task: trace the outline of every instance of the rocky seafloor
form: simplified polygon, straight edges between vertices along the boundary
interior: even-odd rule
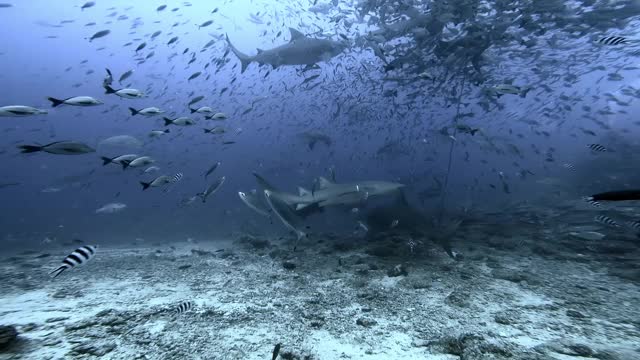
[[[48,275],[74,247],[45,252],[26,252],[2,258],[0,309],[0,359],[271,359],[275,344],[281,343],[279,359],[424,359],[631,360],[640,358],[640,243],[634,239],[609,237],[596,241],[579,240],[563,235],[540,240],[526,231],[492,231],[469,225],[453,239],[463,257],[455,261],[435,245],[421,242],[407,247],[407,236],[389,234],[367,239],[347,239],[330,235],[312,237],[293,251],[290,241],[242,235],[228,241],[152,245],[132,248],[101,246],[95,258],[82,267],[67,271],[53,281]],[[172,312],[182,301],[190,301],[196,306],[182,314]]]

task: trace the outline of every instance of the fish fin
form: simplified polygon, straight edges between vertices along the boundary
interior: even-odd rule
[[[50,271],[50,275],[53,274],[54,274],[53,277],[54,279],[67,269],[67,267],[65,266],[61,266],[59,267],[51,272]]]
[[[289,28],[290,34],[291,34],[291,38],[290,42],[294,41],[298,39],[305,38],[305,35],[303,34],[299,31],[295,29],[291,28]]]
[[[318,181],[319,189],[325,189],[336,184],[322,176],[318,178]]]
[[[57,99],[52,97],[47,97],[47,101],[48,100],[52,102],[52,107],[56,107],[64,103],[64,100]]]
[[[520,97],[523,98],[525,98],[527,94],[531,89],[529,86],[528,88],[522,89],[521,94],[520,92]]]
[[[298,192],[300,197],[307,196],[309,196],[313,194],[308,190],[304,188],[300,187],[298,187]]]
[[[264,53],[264,50],[259,48],[256,49],[258,54],[262,53],[263,51]]]
[[[104,156],[100,158],[103,160],[103,166],[107,165],[108,164],[113,162],[113,159],[106,157],[105,158]]]
[[[17,147],[23,150],[20,152],[25,153],[30,153],[42,151],[44,147],[43,146],[31,145],[22,145]]]
[[[140,184],[142,185],[142,189],[143,191],[150,187],[151,183],[152,182],[142,182],[141,180]]]
[[[246,69],[249,64],[252,60],[252,58],[245,54],[239,51],[230,41],[228,37],[229,36],[225,34],[226,40],[228,44],[232,51],[240,61],[241,63],[241,73],[243,73]]]
[[[173,123],[173,122],[170,118],[164,117],[163,118],[163,119],[165,123],[164,127],[165,126],[167,126]]]
[[[298,211],[304,209],[310,205],[312,204],[306,203],[298,203],[300,204],[296,204],[296,206],[295,210]]]
[[[112,75],[111,71],[107,68],[105,68],[106,71],[109,76],[112,77]]]
[[[105,90],[105,94],[112,94],[116,92],[117,91],[112,88],[112,87],[108,85],[104,85]]]
[[[129,109],[131,113],[132,116],[134,116],[138,114],[139,112],[139,111],[131,107],[129,107]]]

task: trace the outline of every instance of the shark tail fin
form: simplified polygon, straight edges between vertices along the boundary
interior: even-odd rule
[[[253,59],[249,56],[239,51],[230,41],[227,34],[226,36],[225,34],[226,40],[227,42],[232,51],[240,61],[241,63],[241,73],[243,73],[246,69],[249,64],[252,60]]]

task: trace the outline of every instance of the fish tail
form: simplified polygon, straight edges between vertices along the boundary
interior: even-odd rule
[[[69,267],[62,265],[64,266],[61,266],[51,272],[50,273],[51,276],[53,273],[53,277],[54,279],[67,269]]]
[[[138,114],[139,112],[139,111],[131,107],[129,107],[129,109],[131,113],[132,116],[134,116]]]
[[[166,129],[163,131],[165,134],[170,133],[170,129]]]
[[[472,129],[470,132],[473,137],[478,130],[479,132],[479,129]]]
[[[42,146],[32,145],[22,145],[17,147],[23,150],[20,152],[25,153],[30,153],[42,151],[43,147]]]
[[[208,129],[203,129],[204,131],[204,133],[209,133],[212,131]]]
[[[123,168],[123,170],[127,170],[125,169],[130,165],[130,161],[121,161],[121,164]]]
[[[173,123],[173,122],[170,118],[164,117],[163,117],[165,124],[164,126],[167,126]]]
[[[64,100],[57,99],[52,97],[47,97],[47,101],[48,100],[52,102],[52,107],[56,107],[64,103]]]
[[[246,69],[249,64],[252,60],[251,57],[239,51],[230,41],[228,37],[229,36],[225,34],[226,40],[232,51],[240,61],[241,63],[241,73],[243,73]]]
[[[141,180],[140,184],[142,185],[142,189],[143,191],[149,188],[151,184],[151,182],[142,182]]]
[[[531,89],[532,88],[526,88],[522,90],[520,94],[520,97],[525,98],[527,94]]]
[[[112,94],[116,92],[117,91],[112,88],[112,87],[108,85],[104,85],[105,90],[105,94]]]
[[[189,108],[191,113],[192,114],[196,112],[197,110],[198,109]]]
[[[105,158],[104,156],[100,158],[103,160],[103,166],[107,165],[108,164],[113,162],[113,159],[106,157]]]

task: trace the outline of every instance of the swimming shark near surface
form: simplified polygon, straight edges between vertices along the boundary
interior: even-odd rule
[[[311,38],[306,36],[297,30],[290,28],[291,38],[289,42],[275,48],[266,50],[257,49],[257,54],[253,56],[246,55],[238,50],[231,42],[226,35],[226,40],[232,51],[238,58],[241,63],[241,72],[243,73],[251,62],[256,62],[261,65],[267,64],[271,65],[274,69],[283,65],[313,65],[319,62],[328,60],[338,55],[347,47],[347,43],[343,41],[335,41],[327,39]]]

